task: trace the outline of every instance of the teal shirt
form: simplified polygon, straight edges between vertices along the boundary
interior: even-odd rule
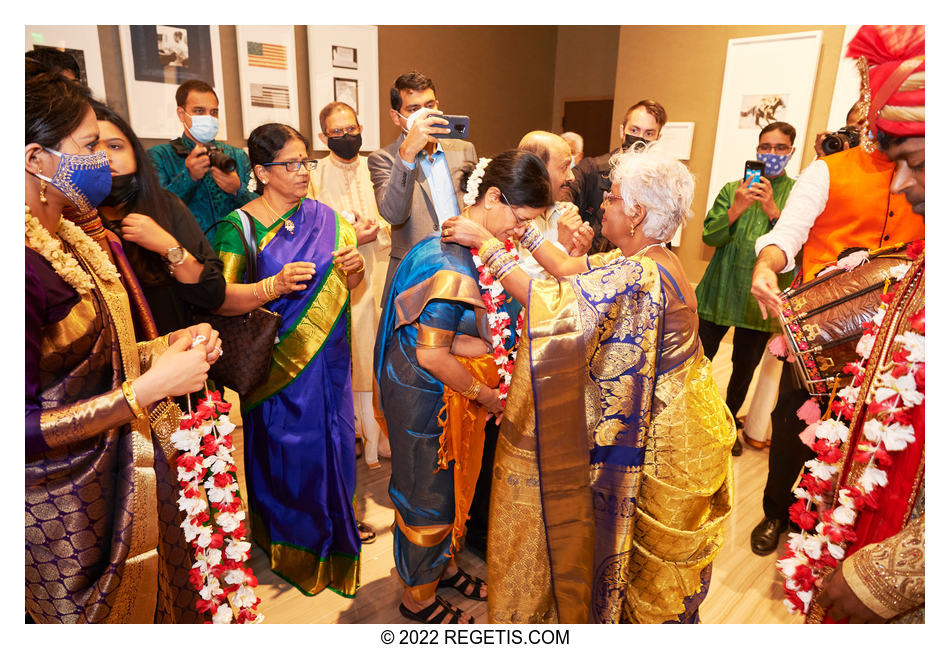
[[[250,177],[251,169],[249,158],[243,150],[223,142],[213,141],[222,151],[234,159],[238,165],[236,171],[242,184],[235,194],[227,194],[214,182],[210,170],[199,182],[192,179],[185,164],[185,158],[177,154],[170,143],[163,143],[150,148],[148,152],[163,187],[180,197],[194,215],[203,232],[207,230],[215,221],[223,219],[227,214],[255,199],[258,195],[246,189]],[[189,152],[195,147],[195,142],[183,134],[181,140]],[[209,239],[213,237],[214,231],[207,234]]]
[[[696,289],[699,317],[723,326],[733,326],[762,331],[778,331],[780,326],[774,317],[763,321],[758,304],[750,292],[752,273],[756,258],[754,246],[757,238],[771,230],[772,225],[758,201],[754,202],[730,226],[728,216],[728,209],[734,202],[736,190],[742,181],[737,180],[724,185],[704,220],[703,241],[716,249],[703,277]],[[784,173],[770,180],[774,200],[779,210],[783,210],[794,181]],[[778,274],[779,287],[785,289],[792,283],[793,272]]]

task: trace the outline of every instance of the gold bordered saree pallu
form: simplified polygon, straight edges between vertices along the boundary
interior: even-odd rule
[[[712,379],[695,334],[679,345],[681,324],[668,321],[667,312],[686,303],[673,278],[664,268],[645,256],[627,260],[615,252],[591,257],[592,270],[564,280],[532,281],[526,322],[495,458],[488,551],[489,613],[491,622],[691,622],[708,586],[711,562],[722,545],[723,525],[732,505],[731,449],[736,429]]]

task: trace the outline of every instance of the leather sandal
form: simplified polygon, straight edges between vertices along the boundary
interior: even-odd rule
[[[402,615],[408,619],[423,623],[432,624],[441,624],[447,617],[451,616],[450,624],[459,624],[463,614],[462,610],[452,606],[444,599],[436,594],[435,601],[426,608],[413,612],[402,603],[399,604],[399,610]],[[466,623],[474,623],[474,617],[468,616]]]
[[[478,577],[474,577],[465,572],[459,567],[456,573],[450,577],[441,579],[438,584],[439,589],[447,587],[453,588],[467,598],[478,601],[484,601],[488,598],[480,596],[481,587],[487,585],[485,581]]]
[[[362,522],[357,522],[357,526],[360,537],[361,544],[371,544],[376,540],[377,536],[375,532],[366,524]]]

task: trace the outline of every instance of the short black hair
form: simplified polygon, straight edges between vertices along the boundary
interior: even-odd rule
[[[513,208],[523,206],[537,208],[549,206],[553,201],[551,193],[550,181],[546,167],[539,157],[527,151],[515,149],[510,149],[496,156],[486,165],[476,201],[481,199],[490,187],[497,187]],[[463,192],[467,191],[467,183],[475,167],[471,162],[463,168],[459,186]]]
[[[189,95],[192,91],[199,92],[209,92],[213,94],[217,100],[218,97],[213,88],[207,83],[201,80],[195,79],[183,82],[178,88],[175,95],[177,106],[184,108]]]
[[[88,88],[51,70],[45,65],[30,58],[25,58],[25,144],[35,143],[48,148],[58,148],[59,143],[78,128],[90,107],[90,92]]]
[[[82,77],[81,70],[77,60],[70,53],[51,47],[41,47],[26,52],[25,56],[42,64],[50,71],[55,73],[59,73],[64,70],[72,72],[76,80],[80,80]]]
[[[417,71],[411,71],[401,75],[394,81],[390,91],[391,106],[393,110],[400,111],[402,107],[401,91],[407,90],[411,90],[419,92],[431,88],[435,93],[435,86],[431,79],[425,75]]]
[[[310,151],[310,141],[298,131],[289,125],[277,123],[266,123],[255,128],[249,135],[247,144],[249,158],[255,178],[258,180],[257,193],[263,194],[263,185],[253,168],[257,165],[274,162],[277,154],[292,139],[300,140],[305,146],[306,150]]]
[[[892,146],[899,146],[907,140],[907,136],[896,136],[878,128],[876,136],[877,141],[881,149],[886,149]]]
[[[778,121],[767,124],[760,132],[759,139],[760,139],[766,134],[777,129],[783,134],[789,137],[791,144],[794,144],[796,136],[796,130],[793,126],[785,122]]]

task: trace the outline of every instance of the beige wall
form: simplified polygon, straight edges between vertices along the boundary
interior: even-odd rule
[[[442,111],[447,113],[468,115],[470,119],[470,137],[479,155],[489,157],[517,145],[522,135],[531,130],[547,128],[550,122],[557,33],[556,27],[480,26],[382,26],[378,27],[381,145],[388,144],[398,137],[399,131],[389,117],[389,89],[395,77],[414,68],[433,79]]]
[[[670,121],[695,121],[691,160],[687,162],[697,181],[692,219],[686,226],[678,253],[691,281],[699,282],[714,251],[701,242],[702,224],[714,149],[722,82],[729,39],[823,29],[824,33],[810,117],[807,132],[797,134],[796,145],[804,150],[803,167],[814,158],[812,146],[816,135],[827,123],[844,30],[843,26],[651,26],[649,27],[620,27],[613,122],[619,123],[626,108],[640,99],[649,98],[657,100],[666,108]],[[613,132],[611,147],[619,145],[619,133]]]
[[[558,26],[557,31],[557,46],[553,93],[553,106],[550,130],[556,133],[562,133],[563,101],[573,99],[585,99],[613,97],[616,77],[618,45],[620,28],[616,26]]]

